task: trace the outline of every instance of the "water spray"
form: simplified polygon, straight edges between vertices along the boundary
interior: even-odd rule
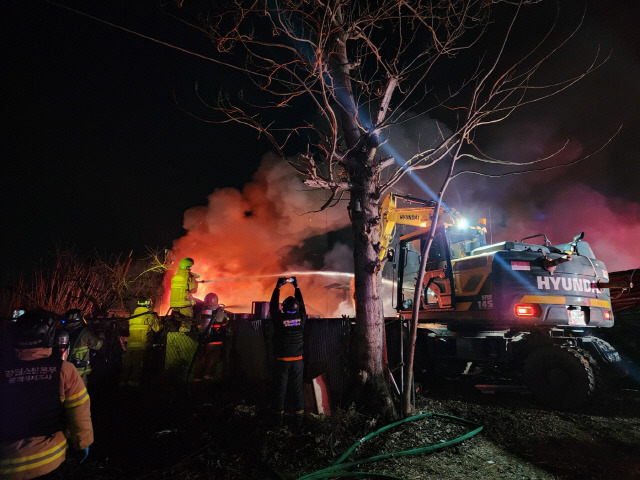
[[[348,278],[353,277],[353,273],[332,271],[288,271],[290,272],[285,272],[273,274],[257,275],[249,275],[237,277],[231,277],[209,280],[204,280],[200,283],[209,283],[223,281],[235,281],[250,278],[271,278],[282,277],[305,276],[315,275],[329,277],[344,277]]]
[[[212,283],[226,281],[238,281],[248,279],[271,278],[283,277],[304,276],[340,277],[345,278],[350,278],[354,277],[354,273],[333,271],[289,271],[273,274],[253,275],[249,275],[234,277],[229,277],[210,280],[204,280],[199,283]],[[383,278],[382,281],[383,285],[394,285],[392,280]]]

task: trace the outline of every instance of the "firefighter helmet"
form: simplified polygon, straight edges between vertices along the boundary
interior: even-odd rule
[[[184,257],[186,258],[181,259],[179,263],[178,269],[181,270],[188,270],[194,265],[194,261],[193,259],[189,257]]]
[[[286,313],[292,314],[294,313],[298,313],[299,307],[298,301],[294,298],[294,297],[290,296],[286,298],[285,298],[283,302],[282,303],[283,311]]]
[[[56,321],[54,314],[45,310],[39,309],[37,310],[27,311],[17,318],[14,328],[15,335],[14,341],[16,348],[50,348],[53,346]]]
[[[150,298],[146,297],[139,297],[137,305],[140,307],[144,307],[151,308],[152,302]]]
[[[218,296],[214,293],[209,293],[205,296],[204,300],[204,304],[211,307],[216,308],[218,305]]]
[[[82,325],[87,323],[80,309],[69,309],[64,315],[62,320],[62,324],[68,329],[74,329]]]

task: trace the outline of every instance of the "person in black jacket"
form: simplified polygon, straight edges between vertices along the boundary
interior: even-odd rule
[[[275,359],[272,409],[274,413],[274,426],[278,427],[282,426],[286,393],[288,384],[293,392],[293,404],[295,415],[295,427],[300,428],[303,422],[304,414],[303,383],[303,372],[304,368],[303,357],[304,338],[303,333],[307,317],[301,292],[295,277],[286,278],[281,276],[278,280],[270,301],[270,315],[274,330],[273,335],[273,347]],[[287,283],[291,283],[295,289],[294,296],[287,297],[282,303],[282,312],[279,305],[280,288]]]

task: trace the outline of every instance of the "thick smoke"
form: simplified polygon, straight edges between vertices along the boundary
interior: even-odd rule
[[[576,184],[565,186],[547,197],[538,200],[537,205],[512,205],[506,221],[503,225],[497,225],[494,231],[496,236],[504,239],[515,240],[531,235],[545,233],[552,244],[566,243],[571,241],[574,235],[584,232],[586,241],[590,244],[597,258],[603,261],[610,272],[640,267],[640,253],[637,244],[640,234],[640,204],[609,197],[595,191],[584,185]]]
[[[304,185],[291,167],[281,160],[266,156],[251,182],[241,190],[226,188],[217,190],[208,196],[208,205],[191,208],[185,212],[184,223],[185,235],[173,243],[172,254],[174,264],[165,279],[166,290],[180,258],[191,257],[195,262],[193,271],[209,282],[200,284],[196,297],[203,298],[207,292],[215,292],[230,311],[237,313],[251,313],[253,301],[269,301],[277,277],[289,272],[299,272],[297,276],[309,314],[332,316],[353,313],[348,288],[353,261],[350,249],[338,241],[329,246],[327,233],[338,230],[348,225],[346,208],[339,206],[313,214],[326,200],[326,192],[311,191]],[[281,290],[281,299],[293,294],[293,288],[287,285]],[[345,272],[343,275],[320,276],[319,271]],[[308,241],[315,236],[324,240]]]

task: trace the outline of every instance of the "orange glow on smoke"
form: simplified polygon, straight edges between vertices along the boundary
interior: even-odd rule
[[[201,300],[208,292],[215,292],[228,310],[234,313],[250,313],[253,301],[269,301],[278,277],[295,273],[309,314],[327,317],[354,314],[350,299],[349,282],[353,270],[352,249],[338,242],[331,248],[325,243],[315,241],[313,249],[304,241],[311,237],[321,238],[328,233],[348,225],[347,209],[341,206],[313,214],[326,200],[326,193],[321,191],[310,192],[295,175],[290,166],[278,159],[265,159],[252,181],[241,191],[229,188],[214,191],[208,198],[208,205],[188,209],[183,217],[186,235],[175,241],[172,250],[173,263],[165,276],[165,293],[161,308],[162,315],[168,311],[170,280],[175,273],[179,260],[184,257],[192,257],[195,263],[192,271],[208,282],[199,284],[195,296]],[[281,301],[294,292],[289,284],[281,288]],[[337,272],[328,275],[321,272]]]

